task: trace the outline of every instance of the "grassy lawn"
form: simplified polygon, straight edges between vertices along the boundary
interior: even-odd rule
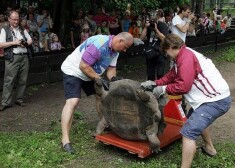
[[[0,168],[27,168],[74,167],[94,167],[99,168],[108,167],[145,168],[145,167],[152,168],[160,167],[171,168],[178,168],[181,160],[181,142],[177,141],[158,154],[154,154],[146,159],[139,159],[136,155],[132,155],[127,152],[117,148],[99,143],[99,144],[92,138],[89,126],[84,124],[81,120],[76,120],[75,129],[73,127],[72,138],[77,140],[77,142],[74,146],[76,150],[75,155],[69,155],[61,151],[59,143],[60,135],[59,123],[54,123],[53,129],[49,132],[39,133],[41,132],[26,133],[22,132],[2,133],[0,135],[1,142],[0,147]],[[215,146],[219,152],[216,156],[212,159],[198,151],[195,157],[192,167],[196,168],[201,167],[205,168],[209,167],[218,168],[222,167],[227,168],[233,168],[235,164],[235,144],[231,142],[216,143]]]
[[[23,132],[10,132],[6,133],[0,132],[0,168],[53,168],[57,167],[100,168],[108,168],[112,167],[129,168],[175,168],[179,167],[181,160],[181,142],[177,141],[158,154],[154,154],[146,159],[139,159],[136,155],[132,155],[118,148],[97,143],[91,135],[91,130],[95,130],[90,126],[84,124],[81,114],[78,111],[75,115],[75,122],[71,134],[71,139],[76,140],[74,147],[77,152],[73,155],[69,155],[61,151],[59,142],[61,136],[60,127],[60,123],[56,121],[51,123],[51,131],[47,132],[33,132],[29,133]],[[193,162],[192,168],[235,168],[235,146],[234,142],[220,142],[215,144],[218,154],[212,159],[198,151]],[[215,58],[215,62],[228,61],[235,62],[235,47],[230,47],[221,52],[221,56]]]

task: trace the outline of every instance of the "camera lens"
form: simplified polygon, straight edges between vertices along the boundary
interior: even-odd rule
[[[155,23],[156,22],[152,21],[150,23],[150,28],[155,28]]]

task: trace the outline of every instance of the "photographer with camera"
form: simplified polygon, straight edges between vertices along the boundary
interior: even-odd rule
[[[180,7],[180,12],[179,10],[178,15],[174,16],[174,18],[172,20],[172,34],[176,34],[176,35],[180,36],[180,37],[185,43],[186,39],[186,35],[189,28],[191,22],[194,18],[195,17],[193,13],[191,13],[191,7],[188,5],[182,5],[184,6]]]
[[[32,40],[30,36],[26,30],[19,26],[19,14],[15,11],[10,11],[8,19],[9,23],[10,24],[1,29],[0,40],[0,48],[4,48],[5,67],[4,82],[2,96],[2,105],[0,108],[0,112],[12,106],[11,104],[14,85],[15,83],[17,84],[15,104],[23,107],[27,105],[23,102],[24,97],[24,93],[26,88],[29,66],[29,62],[27,54],[28,51],[26,47],[32,44]]]
[[[155,17],[152,16],[150,20],[146,20],[145,26],[141,34],[140,39],[144,41],[145,43],[144,53],[143,53],[146,58],[147,74],[147,80],[155,80],[156,71],[157,69],[157,79],[161,78],[164,75],[165,71],[166,61],[167,61],[165,56],[160,52],[160,44],[163,39],[164,39],[165,35],[170,33],[169,32],[166,23],[162,22],[163,21],[158,21],[159,17],[159,15],[155,15],[157,16]]]

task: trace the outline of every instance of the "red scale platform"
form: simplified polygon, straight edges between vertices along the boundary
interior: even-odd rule
[[[181,133],[180,135],[179,131],[186,120],[186,118],[182,109],[181,104],[181,96],[169,96],[170,100],[169,101],[164,108],[164,118],[167,125],[167,126],[164,130],[164,132],[160,135],[158,137],[160,141],[160,148],[162,148],[175,141],[181,138]],[[126,140],[111,132],[100,135],[97,135],[96,138],[99,142],[103,142],[104,144],[111,145],[127,150],[129,152],[134,154],[138,154],[138,157],[143,158],[144,158],[152,154],[152,152],[149,146],[149,142],[147,141],[134,141]]]

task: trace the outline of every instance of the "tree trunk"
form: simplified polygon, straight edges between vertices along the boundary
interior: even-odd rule
[[[92,11],[96,11],[97,6],[96,5],[96,0],[90,0],[91,8]]]
[[[197,2],[196,7],[196,12],[194,12],[201,15],[204,10],[204,0],[197,0],[196,4]]]
[[[73,6],[73,0],[61,0],[59,4],[57,0],[54,0],[53,3],[53,22],[54,20],[53,30],[59,37],[61,42],[63,42],[63,46],[64,44],[65,48],[68,40],[71,24],[72,22]]]
[[[191,0],[191,11],[195,13],[196,7],[196,0]]]

